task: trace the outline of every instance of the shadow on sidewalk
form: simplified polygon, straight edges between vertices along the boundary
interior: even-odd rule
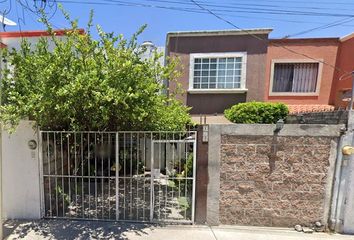
[[[138,236],[143,236],[148,234],[145,230],[154,228],[159,225],[151,224],[131,223],[95,221],[84,221],[62,220],[40,220],[36,221],[14,220],[7,220],[3,226],[4,239],[26,239],[35,237],[37,239],[56,239],[60,240],[75,239],[120,239],[124,240],[129,238],[124,234],[129,233],[133,233]]]

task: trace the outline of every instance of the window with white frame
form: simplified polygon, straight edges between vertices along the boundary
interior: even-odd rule
[[[317,62],[300,62],[296,63],[286,62],[280,62],[278,63],[274,63],[273,68],[273,76],[272,93],[316,93],[318,89],[317,89],[319,74],[319,70],[320,64]]]
[[[246,53],[234,53],[222,54],[218,54],[191,54],[190,84],[190,89],[199,90],[205,90],[212,89],[216,90],[221,89],[245,89],[245,79]]]

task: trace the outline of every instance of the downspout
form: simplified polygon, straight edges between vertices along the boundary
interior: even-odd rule
[[[354,72],[352,72],[352,88],[351,99],[348,111],[347,131],[340,139],[337,150],[337,157],[333,187],[332,196],[332,201],[331,205],[329,223],[330,229],[337,232],[341,232],[343,224],[343,219],[342,212],[345,200],[345,196],[347,184],[347,179],[343,178],[347,175],[343,174],[346,172],[344,168],[348,166],[348,160],[353,156],[345,156],[342,152],[343,147],[347,145],[353,146],[354,142],[354,113],[353,109],[354,101]]]
[[[345,144],[343,143],[347,142],[349,142],[351,134],[345,133],[347,134],[342,135],[339,141],[337,148],[337,153],[335,171],[333,186],[332,193],[330,210],[329,223],[329,227],[332,231],[336,231],[336,232],[340,231],[340,211],[338,211],[338,208],[341,208],[339,200],[343,198],[340,195],[340,190],[344,188],[344,187],[342,183],[343,167],[343,159],[344,157],[342,153],[342,149]]]

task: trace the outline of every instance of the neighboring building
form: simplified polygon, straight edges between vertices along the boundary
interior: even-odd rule
[[[268,35],[272,29],[252,29],[243,31],[237,30],[212,31],[173,32],[167,33],[166,52],[167,56],[180,58],[182,66],[182,76],[177,80],[186,92],[177,96],[181,100],[187,105],[191,107],[191,114],[206,114],[223,113],[225,109],[237,103],[254,100],[259,101],[264,101],[265,75],[265,65],[268,43]],[[171,81],[169,85],[170,90],[175,90],[177,86],[175,82]],[[256,38],[264,39],[263,41]]]
[[[352,81],[352,77],[350,73],[354,70],[354,33],[351,34],[340,39],[338,55],[336,65],[338,69],[335,73],[334,80],[335,78],[335,86],[333,90],[332,96],[335,106],[340,107],[347,107],[349,99],[351,95]]]
[[[37,42],[42,37],[51,37],[51,35],[46,31],[12,31],[10,32],[0,32],[0,41],[1,47],[6,47],[9,49],[16,48],[14,49],[19,49],[21,45],[22,40],[25,38],[28,42],[33,44]],[[58,30],[53,30],[56,37],[59,38],[65,38],[65,33],[71,30],[67,30],[62,29]],[[79,29],[78,31],[83,34],[84,30],[83,29]],[[54,42],[49,41],[50,46],[53,46]]]
[[[159,59],[159,63],[162,65],[166,64],[165,63],[165,47],[157,46],[156,47],[152,41],[144,41],[140,46],[145,48],[145,51],[141,56],[142,59],[148,59],[152,57],[153,57],[154,52],[155,52],[162,55]]]
[[[274,102],[281,102],[289,105],[291,111],[320,111],[328,109],[333,109],[334,101],[332,97],[332,91],[336,81],[334,75],[336,71],[332,66],[336,65],[339,43],[339,38],[307,38],[305,39],[271,39],[269,43],[266,66],[265,80],[266,84],[265,91],[265,101]]]
[[[346,106],[347,102],[343,101],[352,85],[351,76],[343,76],[344,72],[350,72],[354,70],[354,34],[348,36],[341,39],[337,38],[267,39],[271,29],[253,29],[247,30],[172,32],[167,34],[166,51],[167,56],[180,58],[182,66],[182,75],[177,81],[186,93],[176,96],[193,109],[189,112],[193,115],[223,113],[225,109],[240,102],[256,101],[281,102],[287,104],[293,113],[302,112],[327,111]],[[176,83],[171,82],[169,88],[176,90]]]

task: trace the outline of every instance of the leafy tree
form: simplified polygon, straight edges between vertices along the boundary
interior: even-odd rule
[[[71,23],[72,29],[65,33],[65,38],[57,38],[47,18],[44,14],[41,20],[47,27],[51,38],[42,38],[34,45],[23,39],[20,49],[2,50],[3,57],[11,67],[2,70],[2,105],[0,109],[0,119],[5,126],[13,129],[18,124],[20,119],[28,118],[37,122],[41,129],[64,130],[182,130],[189,121],[188,108],[174,98],[173,91],[168,96],[162,93],[167,90],[162,83],[163,79],[175,80],[179,73],[176,69],[177,61],[169,61],[166,67],[160,64],[159,60],[162,56],[155,51],[151,59],[142,59],[141,56],[146,49],[138,45],[137,38],[146,26],[142,27],[129,41],[121,35],[106,33],[97,25],[99,39],[95,40],[91,35],[92,23],[92,14],[84,34],[78,30],[78,20],[72,20],[67,13],[63,11],[65,18]]]

